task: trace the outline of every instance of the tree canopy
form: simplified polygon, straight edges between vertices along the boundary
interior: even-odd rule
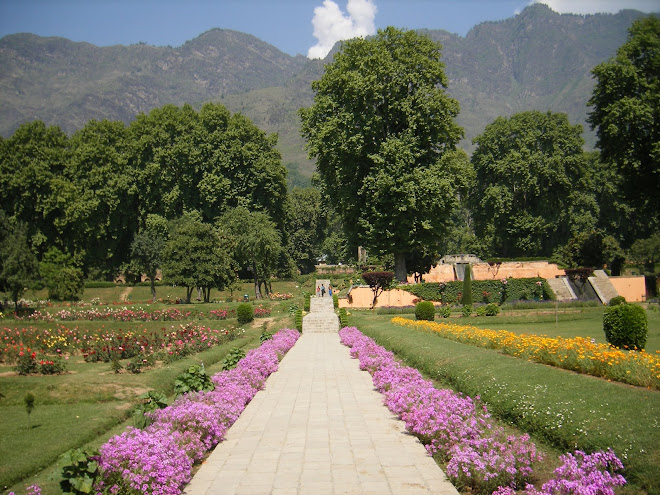
[[[660,218],[660,131],[660,17],[650,16],[635,21],[630,29],[627,42],[619,48],[615,57],[594,67],[593,73],[597,80],[589,105],[593,108],[588,119],[592,128],[597,132],[597,146],[601,151],[603,159],[616,165],[624,180],[622,189],[626,197],[638,207],[638,212],[650,216],[651,222],[647,223],[646,234],[650,234],[658,225]]]
[[[582,149],[581,126],[569,124],[566,114],[543,113],[536,111],[518,113],[509,118],[500,117],[486,127],[485,132],[473,140],[477,147],[471,158],[476,176],[469,197],[474,222],[475,232],[490,254],[504,257],[550,255],[555,247],[566,243],[573,232],[592,229],[598,220],[598,206],[587,182],[587,159]]]
[[[447,81],[440,58],[440,45],[418,33],[389,27],[368,39],[353,39],[343,44],[342,50],[326,68],[322,79],[311,83],[315,94],[313,107],[301,110],[302,130],[310,156],[316,158],[321,181],[329,197],[339,204],[345,230],[352,242],[380,252],[394,253],[397,280],[406,280],[406,255],[429,244],[434,244],[442,234],[454,203],[462,169],[468,163],[464,156],[454,148],[464,133],[454,120],[459,111],[458,103],[446,94]]]

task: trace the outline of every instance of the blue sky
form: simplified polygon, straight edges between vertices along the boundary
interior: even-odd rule
[[[325,50],[321,45],[335,43],[331,36],[346,36],[392,25],[403,28],[424,28],[443,29],[463,35],[479,22],[509,18],[530,4],[530,0],[183,0],[0,0],[0,37],[13,33],[28,32],[44,36],[60,36],[76,41],[85,41],[101,46],[145,42],[149,44],[178,46],[207,30],[216,27],[238,30],[254,35],[288,53],[306,55],[315,44],[319,55]],[[660,10],[659,0],[546,0],[550,7],[559,12],[590,13],[601,11],[615,12],[622,8],[635,8],[647,12]]]

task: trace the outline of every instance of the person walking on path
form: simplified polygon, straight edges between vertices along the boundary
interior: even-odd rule
[[[332,295],[332,287],[330,284],[328,288],[328,293],[331,298]]]
[[[316,291],[316,297],[320,297],[320,288],[321,287],[317,286]]]
[[[324,297],[325,295],[325,288],[323,283],[321,286],[321,297]]]

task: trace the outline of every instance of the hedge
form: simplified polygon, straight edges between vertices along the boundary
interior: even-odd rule
[[[500,280],[472,280],[472,299],[475,303],[479,302],[500,304],[504,302],[546,300],[554,300],[555,296],[544,278],[534,277],[535,278],[506,279],[506,285]],[[426,283],[410,285],[402,285],[397,288],[407,291],[424,300],[441,302],[445,304],[457,304],[461,301],[463,286],[463,282],[459,281],[444,283]]]

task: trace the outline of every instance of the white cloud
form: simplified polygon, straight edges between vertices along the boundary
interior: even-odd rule
[[[344,15],[339,6],[332,0],[324,0],[322,6],[315,7],[312,22],[314,28],[313,35],[319,41],[310,48],[307,57],[312,58],[324,58],[330,51],[337,41],[370,35],[376,32],[374,19],[377,9],[372,0],[348,0],[346,9],[349,15]]]
[[[538,3],[543,3],[547,5],[556,12],[561,13],[587,14],[602,13],[615,13],[625,9],[632,9],[644,12],[659,12],[660,6],[657,0],[532,0],[529,4]]]

